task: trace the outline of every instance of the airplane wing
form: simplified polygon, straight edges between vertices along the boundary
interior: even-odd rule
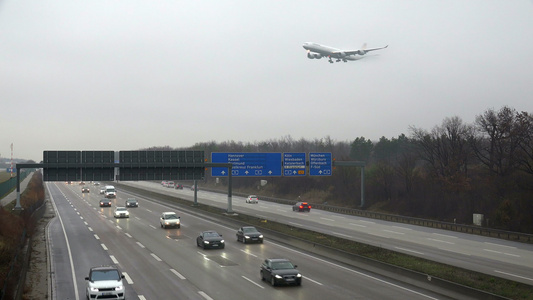
[[[388,47],[388,45],[384,47],[374,48],[366,49],[365,45],[364,44],[363,49],[359,50],[358,50],[338,51],[332,52],[336,54],[353,55],[363,55],[367,53],[368,52],[377,50],[384,49]]]

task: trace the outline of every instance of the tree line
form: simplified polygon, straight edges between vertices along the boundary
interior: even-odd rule
[[[429,130],[412,126],[408,133],[391,138],[381,137],[377,142],[359,136],[352,141],[336,141],[329,137],[307,140],[302,138],[297,140],[290,136],[258,142],[214,141],[197,143],[185,150],[204,150],[207,158],[214,152],[331,152],[336,161],[365,161],[365,209],[370,209],[416,217],[468,224],[472,223],[473,214],[483,214],[485,218],[484,226],[514,231],[533,233],[533,115],[505,106],[498,110],[490,109],[477,116],[472,124],[467,124],[459,117],[445,118],[442,123]],[[248,189],[262,188],[261,193],[273,196],[304,199],[311,202],[358,208],[361,200],[360,170],[346,167],[336,167],[329,177],[265,178],[270,182],[264,187],[259,187],[257,178],[234,178],[234,188]],[[206,183],[215,180],[207,174]],[[172,150],[167,146],[162,149]]]

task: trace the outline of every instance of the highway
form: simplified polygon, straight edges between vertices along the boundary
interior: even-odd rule
[[[128,299],[278,299],[447,299],[441,295],[406,284],[399,280],[384,277],[359,269],[305,253],[268,240],[266,235],[264,244],[243,244],[236,241],[235,235],[237,228],[228,227],[211,218],[193,215],[177,208],[161,203],[155,198],[134,197],[139,201],[140,207],[130,209],[130,219],[113,219],[112,212],[117,205],[122,205],[131,194],[118,188],[118,197],[112,200],[112,208],[100,208],[98,203],[102,196],[98,193],[99,187],[90,186],[92,192],[82,194],[80,185],[68,185],[62,182],[47,182],[46,184],[58,216],[51,221],[48,232],[50,243],[54,299],[85,299],[85,279],[91,266],[116,264],[125,275],[126,294]],[[273,287],[268,283],[260,280],[259,267],[264,259],[273,257],[289,258],[296,265],[303,275],[302,287]],[[215,230],[222,234],[226,241],[225,249],[204,250],[196,246],[196,237],[202,230]],[[182,221],[181,229],[162,229],[159,225],[159,215],[164,211],[176,211]],[[186,190],[178,192],[193,194]]]
[[[232,206],[234,211],[317,231],[412,255],[419,257],[527,284],[533,285],[533,245],[481,236],[379,220],[369,219],[313,209],[308,213],[297,213],[292,211],[291,206],[263,201],[258,204],[247,204],[243,197],[232,197]],[[163,187],[158,183],[143,181],[137,182],[120,182],[124,184],[160,192],[193,201],[193,191],[187,190],[174,190]],[[227,208],[227,195],[223,194],[207,192],[200,189],[197,194],[198,202],[223,208]]]

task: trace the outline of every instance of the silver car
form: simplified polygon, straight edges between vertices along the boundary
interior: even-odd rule
[[[175,227],[180,228],[181,224],[180,217],[177,216],[175,212],[163,212],[160,217],[160,224],[162,228],[173,227]]]

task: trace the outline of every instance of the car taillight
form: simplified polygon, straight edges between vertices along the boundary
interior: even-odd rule
[[[309,204],[308,208],[310,209],[311,207]]]
[[[300,206],[300,208],[303,208],[303,206]]]

